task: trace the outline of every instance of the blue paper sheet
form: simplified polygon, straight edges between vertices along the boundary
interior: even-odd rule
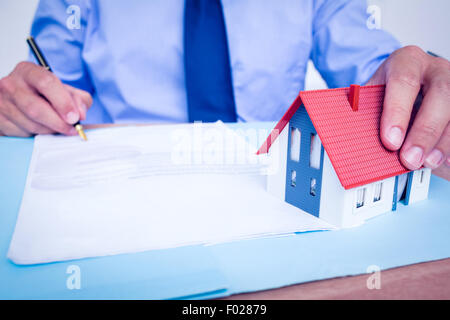
[[[450,257],[450,183],[438,177],[432,177],[429,200],[406,207],[399,205],[398,211],[375,218],[357,228],[333,231],[303,233],[284,237],[247,240],[210,246],[192,246],[180,248],[31,266],[18,266],[5,259],[20,205],[33,143],[33,139],[0,138],[0,299],[101,299],[105,298],[116,299],[212,298],[238,293],[279,287],[303,282],[342,276],[366,273],[369,266],[374,265],[384,269],[426,261],[441,259]],[[66,272],[70,265],[79,266],[81,273],[81,290],[69,290],[65,284],[69,276]],[[270,124],[258,126],[269,128]],[[239,126],[247,128],[249,124]]]

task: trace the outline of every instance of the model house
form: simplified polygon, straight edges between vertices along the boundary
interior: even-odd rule
[[[366,220],[383,213],[396,210],[397,198],[407,205],[427,198],[431,171],[425,168],[410,172],[401,164],[398,152],[389,151],[383,146],[379,136],[379,125],[383,103],[385,86],[362,86],[352,85],[351,87],[326,90],[304,91],[300,93],[259,150],[258,154],[270,152],[270,156],[279,156],[279,165],[275,173],[268,175],[268,191],[300,209],[340,227],[351,227],[362,223]],[[397,195],[400,180],[407,180],[403,195]]]

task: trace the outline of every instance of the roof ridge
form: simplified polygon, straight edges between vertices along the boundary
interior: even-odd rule
[[[300,94],[305,93],[309,93],[328,92],[339,91],[350,90],[350,87],[342,87],[338,88],[321,89],[307,90],[303,90],[298,93]],[[360,88],[366,90],[372,88],[381,88],[385,87],[385,84],[379,84],[375,85],[364,85],[366,86],[361,85]]]

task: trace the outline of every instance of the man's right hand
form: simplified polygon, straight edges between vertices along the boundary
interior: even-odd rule
[[[62,83],[54,74],[42,67],[29,62],[20,62],[12,73],[4,78],[0,79],[0,135],[26,137],[37,134],[43,134],[60,133],[66,135],[76,135],[77,133],[73,125],[79,121],[85,119],[87,110],[92,105],[92,98],[89,93]]]

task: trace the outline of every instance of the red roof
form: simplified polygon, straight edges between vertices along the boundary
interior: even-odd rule
[[[349,88],[307,91],[302,91],[258,151],[258,154],[267,152],[272,144],[298,109],[303,103],[321,140],[324,147],[342,185],[345,189],[349,189],[401,174],[410,171],[401,164],[398,152],[389,151],[383,146],[379,136],[379,125],[383,103],[385,86],[360,86],[358,109],[354,112],[349,102]]]

